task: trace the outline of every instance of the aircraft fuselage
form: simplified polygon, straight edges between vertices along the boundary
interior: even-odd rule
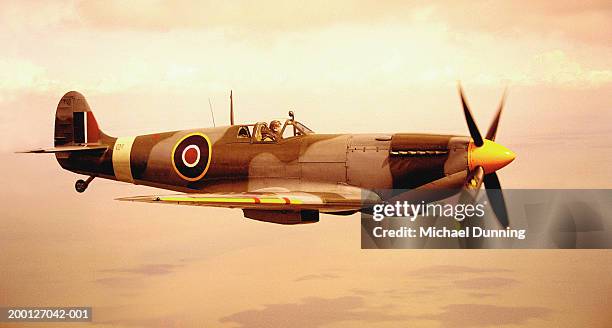
[[[447,182],[447,187],[458,187],[463,183],[469,168],[468,150],[471,138],[462,136],[423,134],[310,134],[283,139],[277,142],[254,142],[252,138],[239,137],[240,125],[232,126],[158,133],[133,137],[112,138],[104,135],[99,142],[109,146],[105,151],[68,152],[56,154],[59,164],[65,169],[81,174],[190,193],[224,191],[238,192],[260,190],[268,188],[307,191],[324,190],[336,185],[353,186],[368,189],[411,189],[458,174],[462,177]],[[457,186],[454,180],[461,182]]]

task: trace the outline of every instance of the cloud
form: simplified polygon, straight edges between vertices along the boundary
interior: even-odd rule
[[[147,1],[135,1],[128,3],[120,1],[81,1],[77,3],[76,10],[83,23],[99,28],[148,30],[168,31],[174,29],[214,29],[218,28],[247,30],[262,32],[285,32],[324,27],[347,22],[357,22],[361,23],[375,21],[392,16],[395,12],[386,9],[411,8],[404,5],[382,6],[378,3],[365,1],[329,1],[317,0],[302,3],[264,0],[255,2],[243,0],[230,2],[196,1],[177,1],[164,0],[155,2]]]
[[[397,322],[404,326],[410,323],[414,324],[422,320],[431,320],[438,321],[442,327],[481,327],[498,326],[510,324],[523,324],[533,319],[543,319],[553,311],[545,307],[529,306],[503,306],[480,304],[452,304],[441,307],[442,311],[435,314],[415,315],[392,312],[390,306],[380,306],[376,307],[368,306],[362,297],[354,296],[346,296],[344,297],[331,298],[309,297],[295,303],[269,304],[260,309],[245,310],[223,317],[219,321],[223,323],[235,323],[242,328],[248,328],[278,326],[307,327],[320,327],[346,321],[357,322],[362,326],[367,326],[367,323]]]
[[[376,294],[376,291],[369,290],[365,289],[357,288],[353,288],[355,289],[351,289],[350,292],[356,295],[363,296],[371,296]]]
[[[438,321],[442,327],[498,327],[504,325],[522,325],[533,319],[542,319],[552,313],[551,309],[543,307],[531,306],[503,306],[479,304],[451,304],[443,307],[443,311],[437,314],[425,315],[420,316],[418,318]]]
[[[340,322],[352,321],[367,322],[378,322],[397,321],[406,322],[412,318],[406,315],[388,313],[379,307],[374,308],[368,307],[365,303],[364,298],[356,296],[346,296],[342,297],[332,298],[309,297],[295,303],[271,304],[265,305],[262,309],[246,310],[229,315],[220,319],[221,323],[235,323],[244,328],[249,327],[271,327],[280,326],[303,327],[320,327]]]
[[[405,24],[424,23],[445,24],[451,31],[484,31],[509,36],[520,37],[535,33],[545,36],[550,35],[588,41],[600,41],[612,39],[612,23],[609,18],[612,13],[612,7],[608,1],[589,1],[577,3],[573,1],[492,2],[488,1],[391,1],[385,2],[363,1],[323,1],[293,2],[265,0],[254,2],[244,0],[229,2],[170,0],[122,2],[124,1],[79,1],[74,9],[83,24],[99,28],[167,31],[174,29],[237,29],[270,33],[275,32],[284,33],[309,29],[326,28],[337,25],[365,25],[401,22]]]
[[[517,284],[518,280],[514,279],[499,277],[481,277],[477,278],[473,278],[461,280],[456,280],[452,283],[457,287],[465,289],[493,289],[505,287]]]
[[[173,315],[153,316],[149,316],[142,318],[136,318],[109,320],[101,320],[97,319],[93,324],[104,325],[109,325],[117,327],[148,327],[153,328],[182,327],[186,326],[186,320],[184,315],[180,314],[171,314]],[[105,317],[96,313],[96,318]]]
[[[516,4],[512,2],[420,2],[322,1],[291,3],[277,1],[201,2],[160,0],[131,2],[111,1],[79,1],[64,4],[28,2],[0,3],[0,39],[4,40],[4,50],[0,58],[0,97],[8,98],[15,90],[61,93],[74,88],[87,94],[152,92],[199,95],[235,88],[280,94],[292,90],[309,90],[316,95],[344,90],[374,94],[378,89],[404,92],[407,87],[453,88],[458,78],[468,85],[498,86],[505,85],[588,87],[612,85],[612,47],[608,40],[612,39],[611,20],[593,23],[593,17],[610,17],[610,5],[600,2],[575,5],[546,2]],[[570,39],[568,35],[579,27],[583,36]],[[577,41],[592,40],[587,46]]]
[[[566,53],[560,50],[553,50],[547,52],[541,53],[533,57],[529,70],[532,76],[528,76],[527,79],[532,80],[540,79],[536,83],[562,84],[594,86],[612,82],[612,69],[588,69],[576,61],[568,57]]]
[[[498,296],[498,294],[492,293],[483,293],[477,292],[475,293],[469,293],[468,295],[475,298],[480,299],[488,297],[491,297]]]
[[[107,277],[105,278],[101,278],[94,280],[95,283],[109,287],[119,288],[124,289],[140,289],[143,287],[142,280],[134,277]]]
[[[494,273],[501,273],[512,272],[511,270],[499,268],[471,267],[467,266],[451,265],[434,265],[414,270],[409,273],[410,276],[425,278],[436,277],[443,277],[451,275],[477,274]]]
[[[48,89],[54,82],[47,77],[45,68],[39,65],[37,65],[27,60],[16,58],[0,58],[0,89],[2,93],[6,93],[22,89],[34,89],[44,91]]]
[[[102,272],[106,272],[129,273],[138,274],[147,276],[166,275],[172,273],[177,269],[183,267],[183,265],[167,264],[143,264],[136,267],[124,269],[115,269],[105,270]]]
[[[313,280],[325,280],[336,279],[341,278],[337,275],[333,274],[326,274],[322,273],[324,274],[314,274],[306,275],[299,277],[294,280],[296,282],[306,281]]]
[[[14,2],[4,1],[0,3],[0,21],[2,21],[2,29],[6,28],[15,33],[20,32],[38,30],[42,30],[58,26],[64,26],[76,21],[76,17],[73,5],[69,2]]]
[[[482,31],[506,37],[523,38],[532,35],[548,38],[553,37],[564,38],[587,43],[599,43],[603,41],[612,39],[612,22],[609,18],[612,14],[612,6],[609,1],[601,0],[576,2],[569,0],[553,1],[512,1],[502,2],[480,1],[465,1],[452,1],[445,3],[437,2],[431,13],[431,17],[448,24],[449,28],[461,31]]]
[[[227,33],[285,34],[299,31],[323,29],[344,25],[379,25],[400,24],[409,25],[422,24],[439,25],[456,35],[467,33],[488,33],[504,37],[521,38],[536,36],[546,38],[559,38],[588,43],[600,43],[612,39],[612,6],[609,1],[601,0],[583,1],[579,3],[569,0],[556,1],[502,2],[478,1],[394,1],[380,2],[361,0],[290,2],[273,0],[251,1],[243,0],[227,2],[179,0],[134,1],[126,2],[117,0],[105,1],[78,1],[72,2],[31,3],[25,2],[0,4],[0,16],[5,26],[14,31],[29,30],[61,26],[75,30],[86,28],[109,30],[168,31],[179,29],[202,30],[218,30]]]
[[[115,274],[108,277],[98,278],[94,280],[94,283],[110,287],[129,289],[142,289],[145,285],[142,276],[148,277],[169,275],[184,266],[183,265],[167,264],[142,264],[134,267],[119,269],[111,269],[101,270],[100,273],[111,274]]]

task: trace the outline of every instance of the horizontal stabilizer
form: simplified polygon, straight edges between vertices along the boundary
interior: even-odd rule
[[[51,148],[39,149],[24,151],[20,151],[16,153],[54,153],[67,152],[84,151],[105,150],[109,147],[108,145],[92,144],[84,144],[80,145],[73,145],[59,146]]]

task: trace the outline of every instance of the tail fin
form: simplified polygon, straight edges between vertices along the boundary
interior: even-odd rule
[[[109,138],[100,130],[97,122],[84,96],[78,92],[74,91],[70,91],[61,98],[57,107],[55,119],[55,128],[54,143],[55,147],[61,146],[98,144]]]

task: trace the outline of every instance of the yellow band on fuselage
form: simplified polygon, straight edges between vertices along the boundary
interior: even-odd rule
[[[112,159],[114,173],[117,180],[132,183],[134,183],[134,181],[131,170],[131,161],[130,159],[132,146],[136,137],[119,137],[116,141],[113,148]]]

